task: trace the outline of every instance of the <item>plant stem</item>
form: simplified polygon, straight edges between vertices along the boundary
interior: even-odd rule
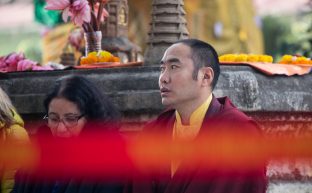
[[[88,26],[89,32],[95,33],[94,32],[94,30],[91,24],[89,23],[88,22]]]
[[[88,30],[87,23],[85,21],[82,26],[84,31],[87,32],[88,32]]]
[[[94,10],[94,0],[90,0],[91,5],[90,5],[93,12]]]
[[[91,11],[91,23],[94,30],[97,31],[99,30],[99,25],[98,25],[96,17],[94,11]]]
[[[103,1],[101,1],[99,6],[98,10],[97,21],[99,27],[100,25],[102,16],[104,5]]]

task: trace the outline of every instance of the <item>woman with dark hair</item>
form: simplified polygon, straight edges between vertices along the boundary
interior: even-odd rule
[[[43,118],[47,120],[48,126],[54,136],[63,137],[77,136],[82,132],[87,132],[91,129],[93,130],[98,128],[113,129],[118,129],[120,116],[118,112],[112,104],[106,95],[100,92],[94,84],[84,77],[70,75],[72,76],[66,76],[57,80],[53,89],[47,96],[44,102],[44,105],[47,115]],[[84,127],[88,127],[88,131],[84,129]]]
[[[118,131],[120,115],[106,95],[105,95],[98,90],[94,83],[85,78],[80,76],[70,75],[61,78],[57,80],[53,88],[44,101],[44,106],[46,110],[46,114],[44,118],[47,122],[46,126],[39,128],[37,135],[47,134],[64,139],[67,137],[80,137],[89,132],[97,135],[96,137],[107,134],[116,133],[117,139],[119,139]],[[95,181],[89,178],[73,177],[65,178],[68,180],[42,179],[38,180],[37,176],[27,174],[20,172],[16,177],[16,183],[13,192],[20,193],[76,193],[80,192],[115,193],[123,192],[123,183],[119,180],[107,183],[107,180],[101,181]],[[62,169],[56,172],[62,174]],[[105,139],[107,135],[102,138]]]

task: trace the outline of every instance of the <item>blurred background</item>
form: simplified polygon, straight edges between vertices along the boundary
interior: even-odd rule
[[[297,54],[312,58],[312,0],[202,0],[184,0],[186,15],[190,37],[201,39],[211,43],[217,50],[219,54],[235,53],[262,54],[268,54],[273,56],[277,61],[283,54]],[[43,52],[52,52],[54,50],[44,50],[42,40],[47,31],[54,28],[62,23],[59,12],[47,11],[43,9],[45,2],[44,0],[0,0],[0,56],[6,55],[12,52],[23,51],[28,58],[37,61],[41,62],[42,58]],[[148,36],[152,0],[129,0],[129,39],[141,47],[144,53]]]

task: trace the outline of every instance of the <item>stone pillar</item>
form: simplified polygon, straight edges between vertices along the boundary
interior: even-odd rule
[[[121,62],[131,62],[138,61],[140,57],[141,48],[129,41],[128,36],[128,23],[129,19],[128,6],[128,0],[111,0],[106,4],[106,8],[109,13],[109,16],[101,27],[102,35],[103,33],[102,42],[102,49],[109,51],[120,58],[121,58]]]
[[[149,37],[147,42],[148,46],[144,56],[144,65],[158,65],[165,50],[169,46],[176,41],[182,39],[187,39],[189,34],[186,27],[187,23],[185,17],[186,14],[183,8],[184,4],[184,0],[153,0],[152,7],[152,20],[150,24],[151,28],[149,34],[148,32]]]
[[[128,34],[128,4],[126,0],[111,0],[107,3],[106,7],[108,12],[109,12],[109,16],[105,21],[103,27],[102,25],[102,30],[103,36],[108,37],[114,37],[127,36]]]

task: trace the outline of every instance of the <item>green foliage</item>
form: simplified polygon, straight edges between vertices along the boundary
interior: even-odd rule
[[[23,52],[27,58],[36,61],[41,62],[42,49],[41,46],[41,38],[40,33],[36,31],[40,29],[32,29],[30,30],[26,28],[18,28],[16,29],[7,29],[1,30],[0,28],[0,56],[3,56],[13,52]]]
[[[34,0],[34,11],[35,21],[36,21],[47,26],[52,27],[57,25],[63,23],[61,16],[61,13],[58,11],[51,10],[47,10],[45,9],[46,3],[46,1],[40,0]]]
[[[275,57],[279,54],[281,46],[284,40],[286,35],[290,33],[290,29],[289,24],[287,19],[274,16],[265,16],[263,19],[263,32],[265,49],[265,53],[269,54]]]
[[[23,52],[27,58],[32,60],[34,61],[41,62],[42,58],[41,59],[42,53],[42,49],[41,40],[37,37],[33,36],[26,39],[24,39],[17,45],[17,49],[15,49],[19,52]],[[33,42],[38,42],[34,44]]]
[[[265,52],[271,55],[276,59],[280,58],[283,54],[295,54],[302,55],[306,57],[312,57],[312,11],[307,13],[302,13],[298,15],[290,16],[271,16],[271,15],[263,17],[263,31],[265,47]]]

